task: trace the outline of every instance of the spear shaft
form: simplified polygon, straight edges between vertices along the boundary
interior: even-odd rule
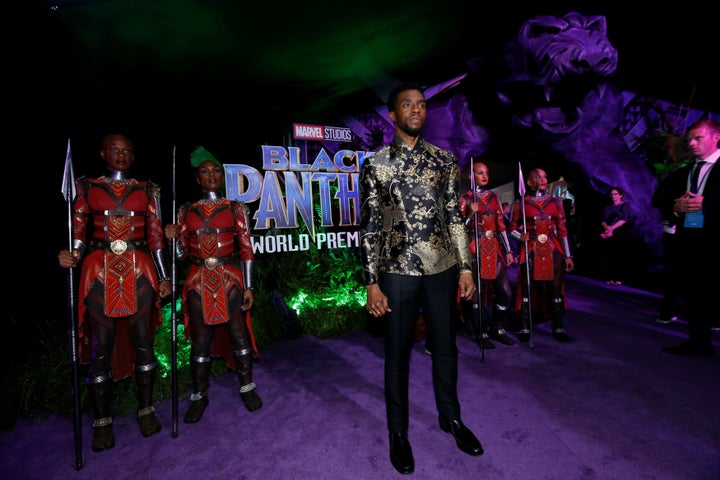
[[[177,239],[173,236],[170,255],[172,260],[171,267],[171,280],[172,284],[171,307],[171,360],[172,394],[172,437],[177,439],[178,433],[178,386],[177,351],[177,319],[176,296],[176,285],[177,281],[176,262],[175,256]],[[176,201],[176,146],[173,146],[172,167],[172,220],[173,224],[177,224]]]
[[[525,258],[525,268],[527,303],[529,338],[528,344],[530,348],[534,348],[533,322],[532,313],[531,270],[531,259],[528,240],[524,240]],[[523,233],[527,233],[527,227],[525,205],[524,197],[526,192],[525,187],[521,164],[518,162],[520,186],[519,184],[520,201],[523,225]]]
[[[78,361],[77,323],[74,294],[74,268],[70,267],[68,271],[68,305],[70,322],[68,335],[69,339],[69,348],[72,370],[73,414],[74,440],[75,468],[78,472],[83,467],[82,448],[82,434],[81,423]],[[65,166],[64,170],[62,191],[66,201],[67,209],[68,233],[68,251],[73,252],[72,206],[75,195],[74,174],[72,165],[70,139],[68,138]]]
[[[473,315],[476,320],[476,342],[479,346],[481,363],[485,363],[485,359],[483,341],[482,299],[481,290],[480,259],[480,248],[478,230],[478,212],[476,208],[473,214],[473,228],[475,244],[475,277],[477,280],[477,288],[476,293],[477,299],[476,303],[472,305]],[[474,163],[471,161],[471,170],[470,174],[472,195],[473,201],[477,204],[476,186],[474,176]]]

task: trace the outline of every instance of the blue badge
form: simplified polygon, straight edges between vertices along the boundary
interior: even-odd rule
[[[689,212],[685,214],[684,227],[687,228],[703,228],[704,220],[704,216],[701,210],[694,212]]]

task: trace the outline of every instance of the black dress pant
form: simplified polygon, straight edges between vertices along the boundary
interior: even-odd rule
[[[457,359],[456,332],[459,313],[457,306],[458,270],[453,268],[435,275],[414,276],[393,274],[382,274],[379,279],[380,287],[388,298],[390,311],[382,318],[385,323],[385,397],[389,432],[407,432],[409,423],[409,402],[408,393],[410,356],[415,340],[416,324],[421,307],[428,327],[428,337],[432,350],[432,380],[438,414],[449,420],[460,419],[460,409],[457,393]]]
[[[717,296],[717,278],[719,263],[708,232],[702,229],[678,229],[676,236],[677,243],[675,252],[678,258],[677,265],[682,297],[684,297],[688,323],[689,341],[699,348],[712,348],[712,318],[717,318],[716,303],[713,299]],[[707,254],[704,253],[707,248]]]

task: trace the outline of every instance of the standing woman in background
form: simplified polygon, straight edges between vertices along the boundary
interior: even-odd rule
[[[614,185],[608,192],[611,204],[604,208],[601,224],[603,230],[600,235],[603,241],[606,262],[610,279],[605,283],[615,286],[621,285],[626,280],[628,251],[631,247],[629,232],[633,217],[628,204],[624,200],[625,191],[621,188]]]

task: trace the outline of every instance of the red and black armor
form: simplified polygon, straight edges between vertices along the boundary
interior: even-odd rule
[[[207,325],[216,325],[229,322],[231,314],[227,295],[234,285],[240,294],[247,288],[251,288],[254,257],[248,228],[249,216],[247,209],[242,203],[224,198],[206,199],[183,206],[179,212],[180,233],[176,252],[180,258],[190,257],[190,265],[183,289],[183,311],[187,336],[192,336],[187,299],[190,291],[196,292],[201,297],[203,323]],[[234,368],[234,360],[230,343],[220,335],[214,335],[210,354],[222,356],[230,368]],[[257,350],[250,326],[249,314],[247,316],[248,330],[252,342],[253,354],[257,356]]]
[[[81,177],[76,182],[77,196],[73,204],[72,226],[74,242],[73,247],[83,254],[83,265],[79,286],[79,298],[86,299],[95,283],[102,284],[103,315],[110,318],[122,318],[134,315],[145,306],[139,304],[139,280],[142,275],[157,290],[159,271],[164,278],[167,268],[163,258],[164,239],[160,214],[159,189],[154,183],[125,178],[122,174],[117,177],[107,176],[96,178]],[[117,380],[134,375],[135,351],[130,339],[127,322],[120,322],[116,325],[115,342],[111,357],[112,377]],[[81,363],[91,363],[91,322],[87,321],[87,301],[81,301],[79,307],[79,354]],[[153,301],[151,327],[147,333],[154,339],[155,330],[162,320],[160,312],[160,297],[156,294]]]
[[[526,242],[520,242],[521,246],[519,262],[521,266],[521,275],[528,276],[527,266],[531,265],[530,277],[531,283],[531,298],[528,292],[528,282],[517,281],[515,310],[521,310],[523,327],[520,333],[522,339],[529,331],[529,311],[528,306],[531,299],[533,314],[538,315],[533,319],[533,323],[541,323],[549,317],[552,322],[553,336],[560,341],[569,341],[563,326],[563,318],[567,305],[564,284],[565,258],[572,258],[570,253],[565,213],[561,199],[554,197],[543,191],[529,191],[521,201],[516,202],[513,208],[510,229],[514,238],[520,239],[520,232],[523,227],[523,207],[525,217],[524,226],[529,238]]]

